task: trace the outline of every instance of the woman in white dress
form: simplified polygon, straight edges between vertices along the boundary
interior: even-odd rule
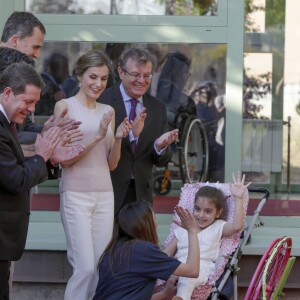
[[[98,259],[111,239],[114,219],[114,195],[110,175],[110,171],[117,167],[120,156],[121,140],[128,135],[131,125],[126,117],[115,132],[114,112],[113,108],[104,104],[96,103],[97,99],[106,87],[111,63],[105,53],[99,50],[90,50],[79,58],[75,67],[75,72],[80,84],[80,90],[76,95],[70,98],[61,100],[55,104],[54,115],[57,116],[67,109],[67,116],[82,122],[80,128],[84,135],[81,143],[85,149],[75,159],[62,163],[62,176],[60,184],[60,213],[66,236],[68,259],[73,269],[73,273],[68,282],[65,293],[65,300],[90,300],[94,294],[98,278],[96,270]]]

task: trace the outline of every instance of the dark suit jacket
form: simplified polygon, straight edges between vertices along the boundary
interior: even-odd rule
[[[47,171],[45,163],[42,157],[38,155],[25,159],[21,148],[18,142],[13,135],[10,128],[7,120],[1,111],[0,112],[0,200],[0,260],[18,260],[22,255],[25,245],[27,235],[30,211],[29,192],[32,187],[41,182],[47,179]]]
[[[121,157],[117,167],[111,174],[115,198],[115,211],[118,211],[124,201],[130,180],[134,175],[135,181],[137,199],[144,199],[152,204],[152,198],[153,184],[152,173],[153,165],[161,167],[167,164],[171,158],[172,153],[168,147],[162,155],[157,155],[154,146],[155,140],[168,130],[168,126],[167,121],[165,105],[150,95],[146,94],[143,98],[144,105],[147,113],[143,130],[139,137],[136,149],[134,156],[131,151],[130,142],[128,137],[122,140],[121,153]],[[99,98],[99,103],[104,103],[110,105],[115,109],[116,117],[116,129],[126,116],[126,110],[120,90],[119,86],[106,89]]]

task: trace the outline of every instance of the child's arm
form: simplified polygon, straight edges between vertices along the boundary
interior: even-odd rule
[[[246,192],[247,188],[251,183],[249,183],[245,185],[244,183],[245,179],[245,175],[243,175],[241,179],[241,174],[239,171],[237,174],[237,180],[234,174],[232,174],[233,179],[233,183],[229,185],[230,189],[231,192],[235,202],[235,210],[233,223],[226,223],[223,228],[223,235],[221,236],[228,236],[234,233],[237,233],[242,230],[244,222],[244,210],[243,206],[244,194]]]
[[[175,252],[176,254],[177,246],[177,239],[175,236],[171,241],[166,247],[163,251],[164,252],[169,256],[174,256]]]

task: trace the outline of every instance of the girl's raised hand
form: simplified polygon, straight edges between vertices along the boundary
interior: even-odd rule
[[[126,137],[129,133],[132,128],[132,127],[128,119],[128,117],[127,116],[119,126],[118,126],[115,137],[117,139],[121,139]]]
[[[242,199],[246,190],[251,183],[252,182],[245,184],[245,175],[244,173],[241,177],[241,172],[239,171],[237,172],[237,176],[236,178],[234,173],[232,173],[233,183],[231,183],[229,184],[230,190],[234,199]]]

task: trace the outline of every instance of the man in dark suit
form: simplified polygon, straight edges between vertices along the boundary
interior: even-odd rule
[[[41,90],[44,84],[40,76],[32,66],[23,62],[12,64],[6,68],[0,76],[0,168],[1,172],[0,181],[0,299],[9,299],[8,290],[8,282],[10,261],[19,259],[23,252],[25,245],[28,227],[30,211],[29,204],[29,190],[34,186],[46,180],[47,178],[47,170],[45,162],[49,159],[52,154],[53,150],[59,143],[61,131],[61,127],[55,126],[38,136],[35,146],[35,155],[25,160],[21,147],[17,141],[15,123],[21,124],[29,113],[33,111],[36,103],[39,99]]]
[[[124,51],[119,60],[119,65],[118,70],[121,81],[121,85],[110,88],[103,92],[99,99],[99,102],[111,105],[115,110],[116,118],[116,129],[122,121],[127,115],[131,120],[132,105],[136,105],[134,112],[137,116],[131,121],[133,129],[128,138],[122,140],[121,157],[117,167],[111,174],[115,196],[115,215],[126,204],[141,199],[145,200],[152,203],[153,197],[152,193],[153,189],[152,169],[154,165],[161,167],[166,165],[171,158],[172,154],[168,146],[178,138],[178,130],[176,129],[168,132],[168,126],[165,105],[152,96],[146,94],[151,82],[153,67],[154,64],[152,55],[146,50],[139,48],[132,48]]]

